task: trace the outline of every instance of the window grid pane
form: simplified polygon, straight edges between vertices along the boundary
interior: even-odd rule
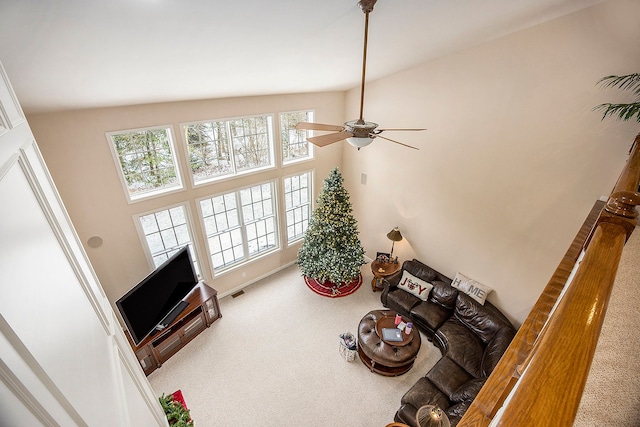
[[[272,183],[268,183],[246,189],[240,192],[245,218],[248,251],[250,256],[254,256],[272,249],[276,246],[274,203],[272,195]]]
[[[230,267],[271,250],[277,247],[277,218],[275,212],[274,183],[271,182],[204,199],[200,201],[203,222],[207,238],[210,255],[214,269],[221,269]]]
[[[214,269],[227,267],[244,260],[244,253],[242,236],[240,231],[236,198],[231,193],[202,200],[201,199],[200,204],[206,233],[207,237],[210,255]]]
[[[281,113],[279,117],[282,148],[283,162],[286,163],[302,159],[311,158],[311,153],[310,145],[307,139],[307,131],[295,129],[296,124],[300,122],[313,122],[313,111],[301,111],[299,112],[293,112]]]
[[[230,125],[234,156],[235,165],[238,171],[243,171],[271,165],[270,123],[269,117],[261,116],[234,120],[230,121]]]
[[[201,277],[191,238],[191,233],[187,221],[186,210],[184,206],[180,206],[172,208],[158,211],[138,217],[138,220],[144,235],[146,243],[153,260],[155,268],[167,260],[178,250],[188,244],[191,256],[194,263],[194,268],[198,276]]]
[[[181,184],[173,153],[173,142],[168,128],[158,128],[154,129],[130,131],[110,134],[112,146],[115,150],[127,190],[130,198],[139,198],[147,193],[181,188]]]
[[[193,176],[196,183],[208,180],[214,177],[228,175],[234,172],[229,149],[229,140],[225,122],[219,121],[210,122],[188,125],[186,128],[186,135],[190,167]]]
[[[258,168],[273,166],[273,156],[272,119],[269,115],[218,121],[210,121],[185,125],[184,129],[191,173],[195,184],[207,182],[218,177],[233,175]]]
[[[303,237],[307,229],[310,215],[311,203],[310,205],[311,196],[310,192],[311,172],[306,172],[299,175],[284,178],[285,200],[285,213],[288,243],[291,243]]]

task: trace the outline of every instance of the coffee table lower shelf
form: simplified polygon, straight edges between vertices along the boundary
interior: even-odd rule
[[[386,366],[369,358],[363,351],[358,344],[358,354],[361,360],[371,371],[379,374],[385,376],[398,376],[403,374],[409,371],[413,367],[414,359],[405,365],[401,366],[392,367]]]

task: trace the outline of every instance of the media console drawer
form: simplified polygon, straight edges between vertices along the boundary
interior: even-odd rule
[[[148,375],[156,369],[214,322],[221,317],[217,295],[217,291],[201,281],[184,299],[188,304],[184,311],[169,325],[163,330],[148,337],[136,346],[127,332],[127,337],[145,374]]]

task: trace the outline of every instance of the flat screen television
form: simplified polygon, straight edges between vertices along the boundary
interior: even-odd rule
[[[198,278],[194,268],[188,246],[185,246],[172,255],[169,259],[159,266],[123,296],[116,301],[116,305],[125,323],[133,342],[137,345],[155,330],[162,330],[172,322],[188,304],[183,300],[198,283]]]

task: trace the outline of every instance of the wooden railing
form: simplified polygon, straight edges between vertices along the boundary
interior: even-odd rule
[[[636,206],[640,204],[640,133],[632,146],[629,159],[607,202],[597,201],[564,257],[508,349],[457,427],[488,426],[495,418],[497,426],[512,427],[525,426],[529,427],[572,426],[577,412],[595,351],[624,244],[638,223]],[[576,263],[582,254],[582,260],[575,270]],[[571,277],[570,284],[563,290]]]

